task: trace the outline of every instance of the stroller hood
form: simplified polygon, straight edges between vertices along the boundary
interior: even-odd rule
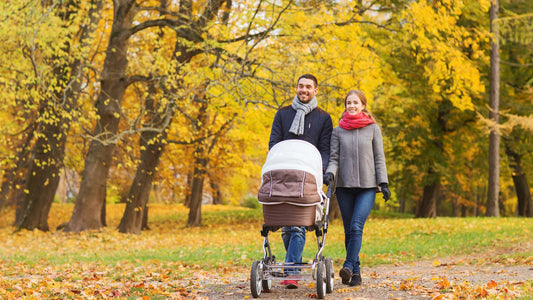
[[[325,196],[321,189],[323,184],[321,155],[315,146],[308,142],[301,140],[285,140],[274,145],[269,151],[261,173],[261,186],[258,192],[258,200],[263,206],[263,214],[266,226],[312,226],[317,221],[321,220],[323,216],[323,204]]]
[[[315,176],[317,186],[317,190],[320,190],[323,184],[322,169],[322,158],[317,148],[311,143],[301,140],[292,139],[279,142],[270,149],[265,162],[262,168],[261,175],[262,179],[264,173],[274,170],[287,169],[299,170],[308,172]]]

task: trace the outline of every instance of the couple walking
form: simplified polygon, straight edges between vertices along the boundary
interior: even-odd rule
[[[361,284],[359,253],[361,248],[364,225],[374,203],[378,186],[386,202],[390,196],[381,131],[373,116],[366,108],[367,100],[364,94],[358,90],[350,90],[344,98],[345,110],[337,127],[333,128],[331,116],[318,106],[316,95],[318,91],[318,82],[315,76],[306,73],[298,78],[295,96],[291,105],[279,109],[274,117],[269,142],[269,149],[282,140],[299,139],[312,143],[319,151],[322,159],[324,185],[329,185],[336,181],[336,194],[344,226],[346,257],[342,268],[339,273],[343,284],[354,286]],[[282,227],[282,238],[286,251],[285,263],[302,263],[302,255],[306,239],[304,227]],[[298,282],[294,280],[285,280],[280,283],[291,289],[298,288]]]

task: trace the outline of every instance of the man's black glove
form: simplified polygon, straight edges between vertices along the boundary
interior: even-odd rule
[[[391,195],[391,193],[388,187],[388,184],[386,183],[380,183],[381,191],[383,194],[383,198],[385,201],[386,202],[390,199]]]
[[[323,175],[323,183],[328,186],[329,186],[333,183],[334,177],[334,175],[330,172],[328,172]]]

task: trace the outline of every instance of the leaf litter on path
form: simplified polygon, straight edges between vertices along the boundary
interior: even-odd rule
[[[492,253],[486,253],[461,257],[452,257],[429,261],[419,261],[411,263],[379,266],[362,268],[363,285],[358,287],[351,287],[341,284],[340,278],[335,274],[335,285],[333,293],[326,295],[326,299],[433,299],[437,300],[448,299],[513,299],[533,297],[533,256],[521,260],[509,259],[500,259]],[[205,280],[201,281],[201,288],[198,294],[210,299],[251,299],[249,276],[250,270],[243,268],[237,273],[212,276]],[[277,281],[273,281],[273,287],[271,292],[261,294],[260,299],[308,299],[316,298],[316,286],[310,277],[309,281],[301,281],[298,289],[288,290]]]
[[[96,263],[76,263],[60,266],[51,266],[44,262],[35,266],[28,266],[21,263],[17,265],[7,265],[5,261],[0,261],[0,299],[199,299],[250,299],[249,268],[240,266],[223,266],[210,271],[202,270],[199,266],[168,262],[151,261],[138,265],[126,262],[113,265],[103,265]],[[515,299],[522,297],[533,296],[533,257],[528,257],[521,260],[512,258],[502,259],[489,253],[465,257],[440,258],[436,260],[362,268],[363,286],[351,287],[341,284],[339,276],[335,273],[335,285],[333,293],[325,295],[327,299],[494,299],[502,298]],[[272,291],[261,295],[260,299],[316,299],[316,287],[313,279],[301,281],[298,289],[289,290],[274,281]]]

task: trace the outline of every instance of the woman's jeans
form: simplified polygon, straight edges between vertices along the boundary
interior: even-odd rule
[[[281,236],[285,247],[286,253],[285,263],[302,263],[302,254],[304,249],[306,238],[306,232],[305,227],[282,227],[282,232]],[[300,269],[298,268],[294,269],[288,268],[284,271],[289,274],[295,274],[299,273]]]
[[[375,200],[376,192],[376,188],[344,188],[340,187],[336,189],[337,199],[343,221],[345,236],[346,258],[343,267],[349,268],[353,274],[360,274],[360,266],[359,255],[362,243],[363,228],[373,206]]]

